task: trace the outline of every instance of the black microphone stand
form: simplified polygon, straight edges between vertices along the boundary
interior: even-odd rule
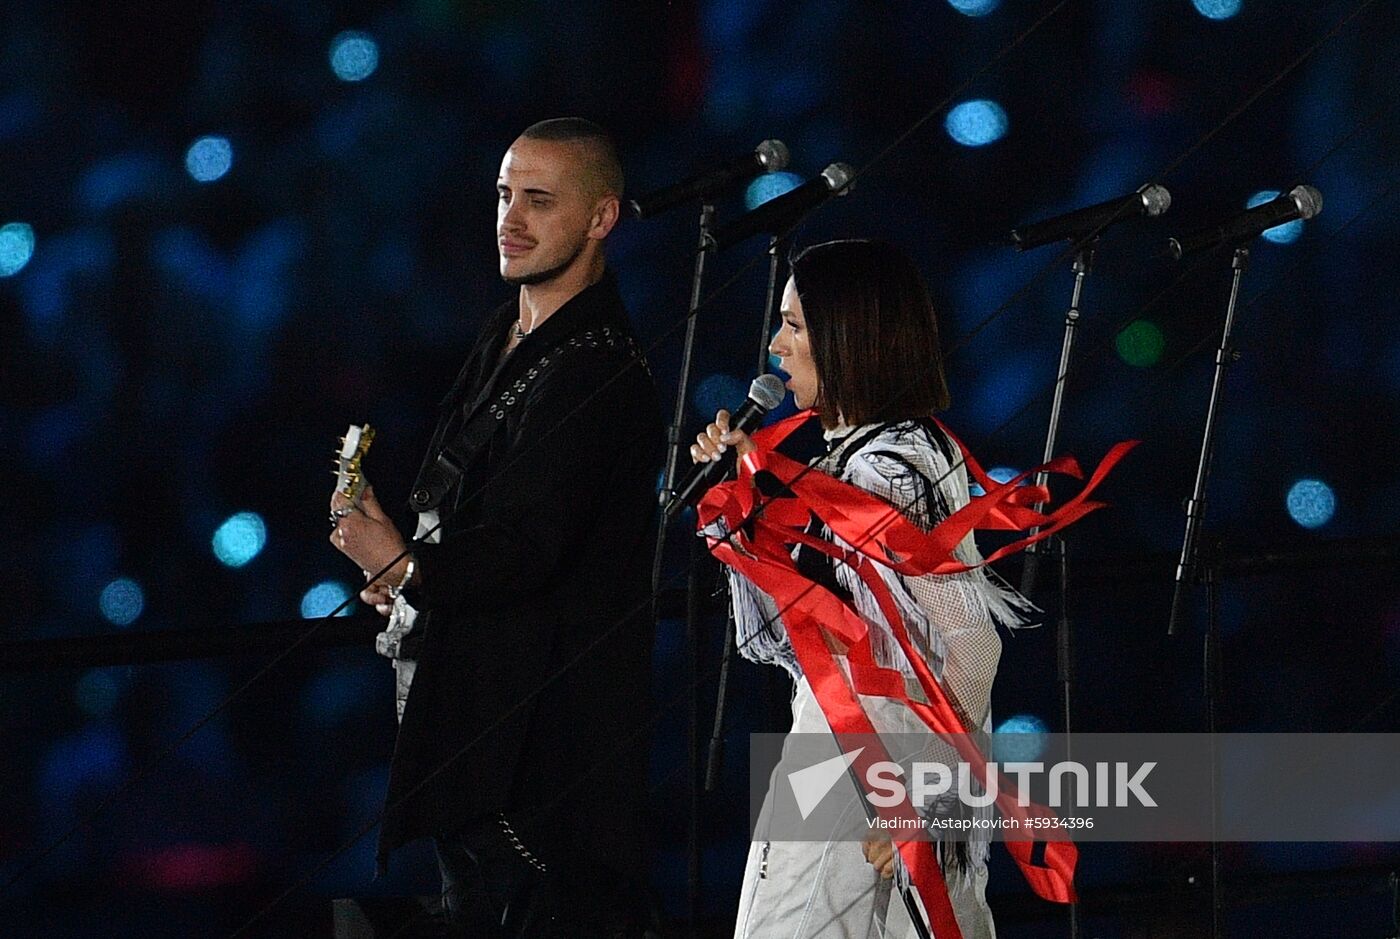
[[[1185,614],[1186,597],[1191,584],[1204,582],[1207,594],[1207,624],[1203,653],[1203,680],[1208,734],[1210,738],[1210,786],[1212,839],[1210,847],[1211,885],[1211,936],[1216,939],[1221,936],[1223,901],[1221,890],[1221,854],[1218,834],[1220,787],[1216,731],[1221,690],[1218,595],[1218,552],[1210,545],[1202,546],[1201,523],[1205,513],[1206,487],[1210,472],[1226,371],[1239,357],[1231,338],[1242,278],[1248,267],[1250,248],[1238,245],[1234,251],[1232,261],[1232,282],[1220,344],[1217,352],[1204,432],[1192,494],[1185,507],[1187,518],[1182,550],[1177,570],[1167,635],[1174,637]]]
[[[723,755],[724,718],[726,709],[729,670],[735,648],[735,631],[731,623],[726,623],[723,652],[721,658],[711,738],[709,742],[705,780],[705,792],[712,792],[716,788]],[[760,339],[756,376],[769,372],[769,347],[774,305],[777,299],[777,287],[780,265],[780,250],[783,240],[776,236],[770,238],[768,278]]]
[[[780,263],[780,248],[785,244],[785,240],[776,235],[771,237],[768,250],[769,258],[769,269],[761,333],[759,337],[759,347],[755,375],[766,374],[769,370],[770,353],[769,348],[773,338],[772,333],[773,312],[778,299],[777,286]]]
[[[1077,334],[1082,292],[1085,279],[1091,273],[1097,242],[1095,237],[1080,247],[1072,263],[1074,278],[1070,305],[1065,318],[1065,328],[1042,461],[1049,462],[1053,457],[1061,418],[1063,399],[1074,342]],[[1054,555],[1053,545],[1061,540],[1052,536],[1043,543],[1030,544],[1026,549],[1021,588],[1021,593],[1028,596],[1034,592],[1038,571],[1040,554]],[[1048,484],[1048,472],[1042,471],[1036,477],[1035,484],[1042,487]],[[1037,512],[1043,510],[1045,503],[1038,503],[1034,507]],[[1040,530],[1036,528],[1029,533],[1033,535]]]
[[[653,599],[658,593],[669,518],[665,507],[674,499],[682,428],[685,415],[686,398],[692,366],[697,320],[696,311],[700,305],[704,271],[708,253],[706,248],[715,213],[713,204],[705,203],[701,208],[698,242],[692,277],[692,286],[672,420],[667,430],[667,449],[663,481],[657,497],[662,510],[659,514],[651,585]]]
[[[654,619],[660,619],[657,603],[670,516],[665,508],[674,498],[679,456],[698,317],[696,313],[701,301],[704,271],[708,253],[706,247],[714,219],[714,206],[707,201],[701,208],[698,239],[692,279],[692,286],[672,419],[668,429],[665,468],[658,499],[660,504],[651,582]],[[701,881],[699,837],[701,809],[698,779],[699,765],[699,700],[696,682],[699,672],[699,645],[697,625],[699,611],[695,539],[690,540],[685,629],[691,691],[687,710],[689,765],[688,786],[687,918],[690,935],[695,935]]]
[[[1058,560],[1059,606],[1056,639],[1056,671],[1060,694],[1066,760],[1071,759],[1073,663],[1070,620],[1069,616],[1067,544],[1061,536],[1056,535],[1027,547],[1022,575],[1021,593],[1029,598],[1034,593],[1041,555]],[[1042,462],[1053,460],[1061,418],[1065,387],[1078,326],[1084,282],[1091,272],[1098,238],[1092,238],[1081,245],[1072,262],[1074,278],[1070,305],[1065,317],[1065,327]],[[1077,903],[1070,903],[1070,939],[1080,939],[1080,924]],[[1039,486],[1048,486],[1049,472],[1041,471],[1034,482]],[[1044,502],[1035,506],[1036,512],[1044,509]]]

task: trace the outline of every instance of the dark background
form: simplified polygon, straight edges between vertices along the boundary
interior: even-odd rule
[[[1112,230],[1090,277],[1059,447],[1091,463],[1120,438],[1144,442],[1104,488],[1111,505],[1070,532],[1076,730],[1202,730],[1200,590],[1183,634],[1168,641],[1164,629],[1230,272],[1226,254],[1177,265],[1156,256],[1166,238],[1233,215],[1257,192],[1316,184],[1326,208],[1292,243],[1257,242],[1245,280],[1206,521],[1232,563],[1221,583],[1222,730],[1395,731],[1400,658],[1395,431],[1400,414],[1400,268],[1395,259],[1400,11],[1391,3],[1244,0],[1237,16],[1210,20],[1189,1],[1010,2],[974,18],[939,0],[739,0],[623,4],[415,0],[337,4],[10,0],[0,11],[0,226],[0,481],[5,641],[235,628],[327,612],[357,575],[324,541],[330,446],[351,420],[379,428],[369,470],[385,503],[401,505],[440,397],[488,308],[509,295],[495,275],[493,181],[502,151],[533,120],[580,113],[615,130],[633,195],[778,136],[804,179],[838,158],[870,171],[800,229],[799,245],[837,236],[884,236],[919,259],[942,311],[954,405],[945,418],[988,467],[1038,463],[1072,277],[1059,246],[1018,254],[1003,242],[1011,226],[1162,181],[1175,195],[1167,217]],[[5,935],[227,935],[291,885],[270,935],[313,935],[325,896],[433,891],[436,871],[423,845],[399,854],[388,876],[372,882],[372,835],[312,873],[377,812],[393,738],[390,669],[363,646],[299,651],[245,688],[271,652],[158,664],[8,671],[0,681],[5,730],[0,746],[0,917]],[[1229,845],[1224,856],[1234,895],[1282,883],[1231,913],[1233,934],[1384,936],[1391,923],[1382,872],[1398,859],[1394,845]],[[1086,894],[1108,898],[1167,891],[1090,918],[1093,936],[1193,935],[1206,864],[1200,845],[1087,845],[1080,870]],[[734,668],[725,786],[704,805],[702,913],[732,917],[746,842],[746,733],[783,729],[783,678],[742,662]],[[608,251],[667,398],[677,376],[695,213],[622,224]],[[741,398],[758,355],[765,269],[755,242],[711,265],[709,288],[738,277],[701,315],[690,421]],[[670,917],[686,907],[683,624],[662,621],[656,650],[659,729],[647,810],[657,821],[654,884]],[[1061,728],[1051,627],[1008,636],[993,708]],[[1065,935],[1064,912],[1036,903],[998,848],[991,889],[1005,935]],[[983,147],[960,146],[944,128],[951,104],[994,99],[1009,119],[1005,136]],[[342,30],[360,30],[377,44],[377,69],[358,82],[338,79],[329,54]],[[186,171],[187,151],[206,134],[228,140],[232,167],[208,183]],[[225,566],[212,550],[221,524],[243,511],[259,516],[248,532],[242,566]],[[234,703],[110,805],[101,802],[237,688]],[[1335,512],[1294,520],[1286,496],[1301,478],[1326,484]],[[712,676],[721,621],[710,619],[702,659]],[[666,582],[683,584],[683,550],[674,545]],[[877,161],[894,139],[931,111],[931,119]],[[40,864],[39,852],[95,813]]]

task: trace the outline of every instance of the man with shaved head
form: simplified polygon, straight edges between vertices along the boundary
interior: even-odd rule
[[[508,283],[522,285],[521,306],[532,305],[529,321],[523,311],[519,326],[528,333],[533,327],[534,317],[547,318],[550,304],[542,298],[579,289],[598,280],[603,270],[602,242],[618,221],[623,178],[612,141],[598,126],[574,117],[542,121],[526,129],[505,154],[498,179],[498,232],[502,276]]]
[[[400,728],[393,759],[379,854],[382,868],[390,851],[412,839],[432,836],[438,853],[448,934],[478,937],[627,937],[643,935],[644,805],[651,648],[649,581],[663,432],[657,395],[604,255],[604,241],[619,221],[623,177],[614,145],[602,127],[580,118],[559,118],[532,125],[508,148],[496,179],[499,271],[517,294],[487,319],[439,414],[438,425],[409,500],[418,515],[418,536],[408,545],[369,489],[357,506],[333,495],[334,545],[371,574],[405,555],[360,595],[390,620],[376,647],[394,661],[400,693]]]

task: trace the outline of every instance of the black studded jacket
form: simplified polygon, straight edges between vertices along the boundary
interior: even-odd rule
[[[656,489],[664,438],[656,389],[631,331],[614,278],[609,274],[567,302],[502,358],[518,310],[514,300],[492,315],[445,400],[424,469],[471,417],[485,410],[496,425],[443,503],[442,543],[416,549],[423,586],[409,599],[423,614],[417,667],[395,747],[379,856],[416,837],[451,834],[494,813],[502,813],[541,856],[565,850],[594,857],[636,849],[637,794],[645,791],[648,734],[641,730],[649,709],[652,628],[648,594],[655,533]],[[608,741],[630,738],[622,752],[608,754]]]

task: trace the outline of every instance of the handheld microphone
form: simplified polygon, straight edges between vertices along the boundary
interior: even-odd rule
[[[731,430],[750,431],[757,427],[766,414],[781,403],[786,393],[782,381],[774,374],[764,374],[757,377],[750,386],[748,399],[733,415],[730,422]],[[694,464],[674,492],[666,508],[667,516],[673,516],[686,505],[695,503],[704,492],[720,480],[735,463],[735,454],[731,449],[720,460]]]
[[[789,164],[789,150],[783,142],[775,139],[763,140],[752,152],[702,172],[680,182],[662,188],[629,202],[628,206],[635,217],[644,219],[684,203],[716,196],[733,185],[760,174],[784,169]]]
[[[1171,205],[1170,192],[1160,184],[1151,183],[1126,196],[1117,198],[1014,229],[1010,237],[1018,250],[1025,250],[1063,239],[1074,239],[1094,232],[1098,232],[1121,220],[1142,215],[1153,217],[1163,215]]]
[[[819,175],[788,192],[769,201],[705,237],[706,250],[720,251],[760,233],[779,233],[786,230],[804,215],[833,195],[845,195],[856,173],[850,165],[838,162],[829,165]]]
[[[1310,185],[1299,185],[1292,190],[1256,207],[1246,210],[1223,224],[1199,231],[1191,235],[1168,240],[1167,255],[1178,261],[1185,256],[1225,244],[1235,245],[1253,239],[1268,229],[1298,219],[1308,220],[1316,216],[1322,209],[1323,200],[1320,191]]]

